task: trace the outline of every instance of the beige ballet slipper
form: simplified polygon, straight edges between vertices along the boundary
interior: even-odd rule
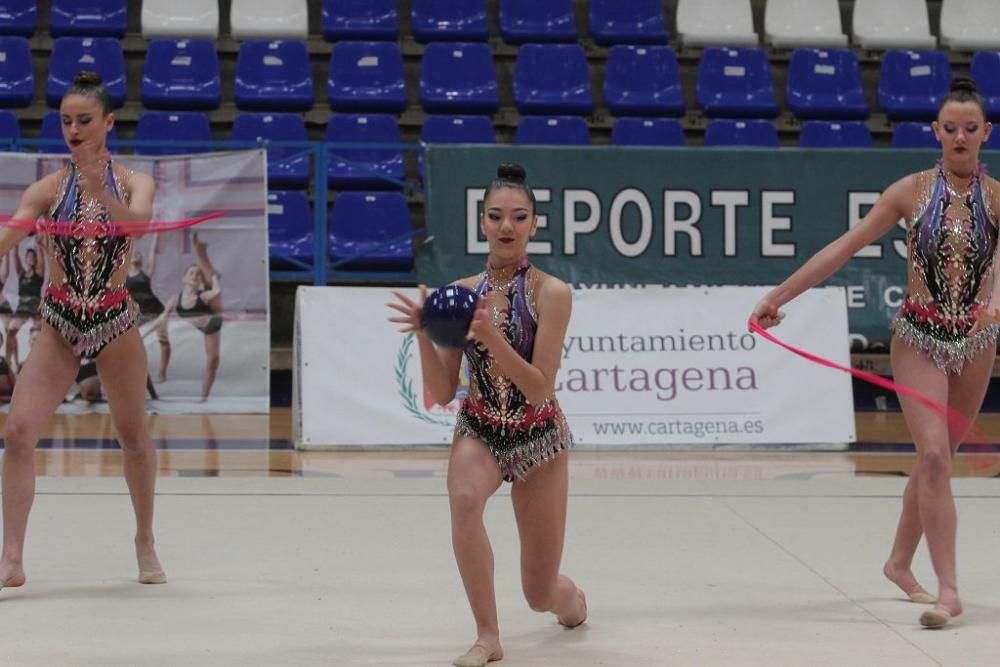
[[[920,604],[933,604],[937,602],[937,597],[929,593],[921,587],[919,586],[909,593],[909,597],[910,601]]]
[[[942,607],[935,607],[930,610],[923,612],[919,619],[920,624],[927,628],[934,629],[941,628],[948,624],[953,619],[952,614]]]

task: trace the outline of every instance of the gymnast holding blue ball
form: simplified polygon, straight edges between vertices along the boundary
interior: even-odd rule
[[[463,356],[469,365],[470,389],[458,412],[447,477],[451,516],[453,550],[477,627],[476,643],[452,663],[459,667],[480,667],[502,658],[493,576],[493,554],[483,520],[486,503],[504,481],[512,482],[511,497],[521,541],[522,587],[530,608],[538,612],[553,612],[560,624],[575,628],[587,619],[587,605],[583,591],[559,571],[564,539],[568,493],[568,456],[558,454],[573,447],[573,437],[553,391],[571,311],[571,291],[564,282],[535,268],[526,257],[527,245],[537,229],[536,202],[522,166],[503,163],[486,191],[480,225],[490,249],[485,271],[440,288],[429,296],[422,285],[418,302],[396,292],[397,301],[387,304],[398,313],[389,321],[402,325],[402,333],[414,333],[418,339],[423,380],[437,404],[446,405],[455,398]]]

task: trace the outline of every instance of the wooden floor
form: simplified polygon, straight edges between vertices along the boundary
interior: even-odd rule
[[[300,476],[350,477],[425,475],[443,474],[447,453],[444,448],[394,449],[376,452],[339,451],[299,452],[291,444],[291,410],[278,408],[266,415],[151,415],[151,431],[158,448],[161,475],[201,477],[267,477]],[[615,450],[573,452],[573,476],[586,478],[603,475],[637,475],[644,478],[733,475],[743,478],[768,478],[802,468],[816,473],[835,469],[838,474],[907,476],[915,463],[908,432],[899,412],[857,414],[858,442],[847,451],[821,452],[790,451],[786,448],[770,448],[627,452]],[[51,422],[37,453],[38,474],[49,476],[115,476],[121,474],[121,457],[108,415],[57,415]],[[994,444],[966,444],[956,462],[955,475],[966,477],[1000,477],[1000,449]],[[1000,441],[1000,412],[982,415],[977,425],[990,443]]]

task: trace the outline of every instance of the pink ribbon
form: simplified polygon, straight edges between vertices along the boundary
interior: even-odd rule
[[[844,366],[788,344],[775,337],[753,320],[748,320],[748,329],[769,341],[801,357],[825,367],[846,372],[866,382],[912,398],[936,413],[944,419],[952,433],[960,436],[973,435],[977,440],[986,438],[973,424],[970,420],[957,411],[930,398],[915,390],[866,371]]]
[[[221,211],[202,216],[176,221],[121,221],[106,223],[69,222],[65,221],[16,219],[10,216],[0,216],[0,225],[6,225],[25,232],[35,232],[68,236],[109,236],[140,235],[148,233],[161,233],[183,229],[226,216],[227,212]]]

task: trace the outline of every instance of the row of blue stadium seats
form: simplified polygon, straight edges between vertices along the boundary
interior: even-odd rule
[[[390,115],[339,114],[329,121],[325,141],[356,146],[331,149],[328,155],[327,186],[338,189],[398,189],[405,186],[404,160],[401,136],[396,120]],[[200,112],[170,112],[148,111],[141,115],[135,132],[136,153],[150,155],[194,153],[210,150],[211,132],[207,116]],[[266,145],[272,142],[305,142],[307,137],[302,116],[292,113],[242,113],[235,118],[230,138],[235,141],[251,142]],[[521,145],[589,145],[592,138],[584,118],[569,116],[558,117],[522,116],[514,140]],[[428,116],[421,131],[421,140],[428,144],[495,144],[495,130],[488,116]],[[655,118],[618,118],[613,126],[610,144],[624,146],[685,146],[684,128],[677,119]],[[771,122],[758,119],[714,119],[707,125],[703,143],[708,146],[779,146],[777,130]],[[874,144],[867,124],[860,121],[805,121],[799,136],[801,147],[828,148],[869,147]],[[303,146],[271,146],[268,151],[268,178],[272,187],[283,189],[307,189],[311,178],[310,150]],[[891,145],[900,148],[937,148],[937,142],[928,123],[897,123]],[[41,138],[50,141],[43,149],[54,153],[67,151],[61,140],[59,112],[51,112],[43,119]],[[18,120],[11,112],[0,112],[0,139],[11,140],[19,138]],[[988,148],[1000,148],[1000,133],[995,133]],[[422,155],[418,165],[423,176]],[[113,145],[117,137],[113,132],[110,141]],[[371,149],[357,144],[373,144]]]
[[[618,118],[612,128],[611,145],[626,146],[686,146],[684,128],[679,120],[663,118],[633,118]],[[585,121],[580,117],[565,116],[561,117],[523,117],[518,128],[515,141],[521,144],[566,145],[591,145],[590,133]],[[867,148],[873,146],[872,134],[866,122],[858,121],[834,121],[811,120],[803,122],[799,136],[799,146],[805,148]],[[779,146],[777,128],[770,121],[759,119],[714,119],[708,123],[704,136],[704,146]],[[431,116],[425,122],[420,139],[426,143],[495,143],[494,129],[488,118],[472,116],[461,117]],[[892,146],[896,148],[939,148],[930,124],[923,122],[899,122],[894,127]],[[1000,132],[991,136],[987,149],[1000,149]]]
[[[147,51],[142,84],[142,103],[151,109],[217,109],[221,101],[221,72],[215,47],[209,40],[152,40]],[[493,54],[487,44],[436,43],[426,47],[421,67],[419,96],[424,110],[434,113],[494,113],[500,108]],[[243,43],[237,60],[235,98],[239,109],[289,111],[312,109],[315,100],[309,55],[303,42],[254,40]],[[408,105],[402,56],[396,43],[340,42],[330,60],[327,87],[330,107],[339,111],[402,112]],[[514,74],[514,99],[521,114],[588,114],[594,111],[588,64],[580,45],[530,45],[520,47]],[[685,110],[676,55],[668,46],[616,46],[609,50],[603,93],[610,112],[617,115],[682,115]],[[852,51],[840,49],[797,49],[789,62],[786,97],[790,108],[798,118],[863,119],[869,116],[857,58]],[[709,117],[775,117],[779,114],[767,53],[757,48],[706,48],[699,63],[696,95],[700,106]],[[932,119],[951,79],[951,65],[943,52],[889,51],[883,56],[878,93],[879,104],[891,120]],[[49,65],[46,100],[55,107],[77,71],[92,68],[101,74],[117,107],[125,103],[125,62],[118,42],[105,38],[60,38],[55,42]],[[25,37],[0,37],[0,106],[26,106],[32,102],[34,83],[30,47]],[[977,52],[970,69],[985,97],[991,118],[1000,118],[1000,52]]]
[[[399,192],[346,192],[336,195],[329,216],[327,253],[333,262],[343,262],[341,269],[384,271],[409,271],[413,264],[413,247],[409,214],[405,198]],[[268,196],[269,242],[272,270],[302,270],[301,264],[311,264],[314,256],[314,231],[311,207],[303,192],[271,191]]]
[[[125,36],[127,25],[127,0],[51,0],[50,12],[51,16],[49,31],[53,37],[68,36],[105,36],[119,38]],[[38,12],[35,0],[0,0],[0,34],[30,36],[34,34],[38,21]]]
[[[402,138],[398,125],[393,116],[344,114],[332,118],[328,124],[325,139],[331,143],[396,145],[400,148],[345,148],[330,150],[327,180],[328,187],[339,189],[401,189],[405,184]],[[135,133],[135,153],[146,155],[171,155],[211,151],[212,136],[208,116],[201,112],[146,111],[140,116]],[[303,117],[294,113],[240,113],[233,122],[230,140],[266,144],[272,142],[305,142],[307,138]],[[308,187],[311,177],[310,153],[308,147],[283,146],[268,148],[268,181],[274,188],[303,189]],[[63,142],[60,113],[52,110],[42,119],[40,139],[45,141],[40,148],[46,152],[65,153],[69,150]],[[17,117],[8,111],[0,111],[0,141],[15,141],[21,137]],[[115,150],[118,137],[113,127],[108,140],[110,149]]]
[[[658,0],[590,0],[588,11],[588,25],[591,37],[599,44],[608,45],[620,43],[666,43],[668,38],[662,2]],[[572,0],[501,0],[498,15],[501,34],[506,42],[513,44],[532,42],[577,42],[578,36]],[[410,21],[414,37],[421,42],[446,41],[486,41],[489,37],[489,19],[486,0],[412,0]],[[332,41],[349,39],[395,40],[400,32],[396,0],[351,0],[344,2],[325,0],[322,12],[322,26],[324,37]]]
[[[149,155],[160,155],[207,151],[212,138],[208,117],[200,112],[146,111],[139,117],[134,140],[150,144],[137,144],[136,153]],[[232,125],[230,140],[265,144],[275,142],[307,142],[307,134],[302,116],[294,113],[244,113],[238,115]],[[525,116],[520,120],[515,140],[519,144],[548,145],[587,145],[591,143],[589,129],[584,119],[571,116]],[[432,115],[425,119],[420,137],[424,143],[465,144],[495,144],[497,139],[492,121],[486,116]],[[343,114],[333,117],[327,127],[326,140],[335,143],[401,144],[401,135],[394,119],[384,115]],[[685,146],[683,125],[678,119],[627,117],[615,120],[611,136],[611,145]],[[803,147],[869,147],[873,145],[872,135],[867,123],[860,121],[809,120],[802,124],[799,143]],[[715,119],[707,123],[705,145],[738,145],[744,141],[730,141],[727,137],[741,138],[751,145],[778,145],[777,129],[770,121],[759,119]],[[270,179],[279,188],[306,188],[308,177],[308,160],[300,154],[305,148],[283,146],[270,149],[271,168]],[[930,124],[923,122],[900,122],[895,125],[892,146],[906,148],[937,146]],[[52,111],[43,118],[40,139],[62,141],[59,112]],[[11,112],[0,112],[0,141],[20,139],[18,120]],[[1000,132],[991,137],[990,149],[1000,147]],[[66,151],[65,147],[56,146],[56,151]],[[118,138],[112,129],[112,142]]]
[[[146,155],[164,155],[205,152],[211,150],[212,133],[208,117],[202,112],[145,111],[140,117],[135,131],[135,153]],[[307,142],[305,123],[301,115],[294,113],[245,113],[238,115],[232,125],[230,140],[263,144],[270,142]],[[308,187],[311,173],[308,155],[302,153],[308,148],[284,147],[271,147],[268,152],[268,182],[275,188],[303,189]],[[45,152],[66,153],[68,149],[63,142],[60,113],[52,110],[43,117],[39,139],[44,140],[42,148]],[[18,120],[12,112],[0,110],[0,141],[13,141],[21,138]],[[352,141],[353,124],[337,131],[337,124],[327,132],[339,142]],[[109,137],[109,143],[113,150],[119,136],[113,127]],[[390,138],[393,143],[401,143],[398,127]],[[337,171],[331,171],[331,177],[335,183]]]
[[[514,72],[513,93],[518,111],[527,114],[590,114],[595,108],[587,59],[582,46],[529,44],[519,48]],[[421,67],[419,95],[424,110],[434,113],[493,113],[500,107],[494,61],[488,45],[465,43],[437,43],[427,46]],[[603,86],[604,100],[614,115],[681,115],[686,111],[676,57],[671,47],[620,45],[609,49]],[[699,61],[696,96],[700,108],[710,117],[775,117],[779,114],[767,52],[760,48],[706,48]],[[798,49],[793,51],[788,70],[786,98],[790,107],[798,118],[863,119],[869,116],[857,56],[847,49]],[[348,111],[403,111],[407,104],[402,58],[395,44],[371,42],[340,42],[334,50],[329,70],[328,91],[331,108]],[[948,91],[952,68],[945,52],[892,50],[883,55],[878,91],[879,105],[891,120],[930,119],[936,116],[938,100]],[[974,56],[971,69],[986,100],[991,117],[1000,117],[1000,52],[979,52]]]

